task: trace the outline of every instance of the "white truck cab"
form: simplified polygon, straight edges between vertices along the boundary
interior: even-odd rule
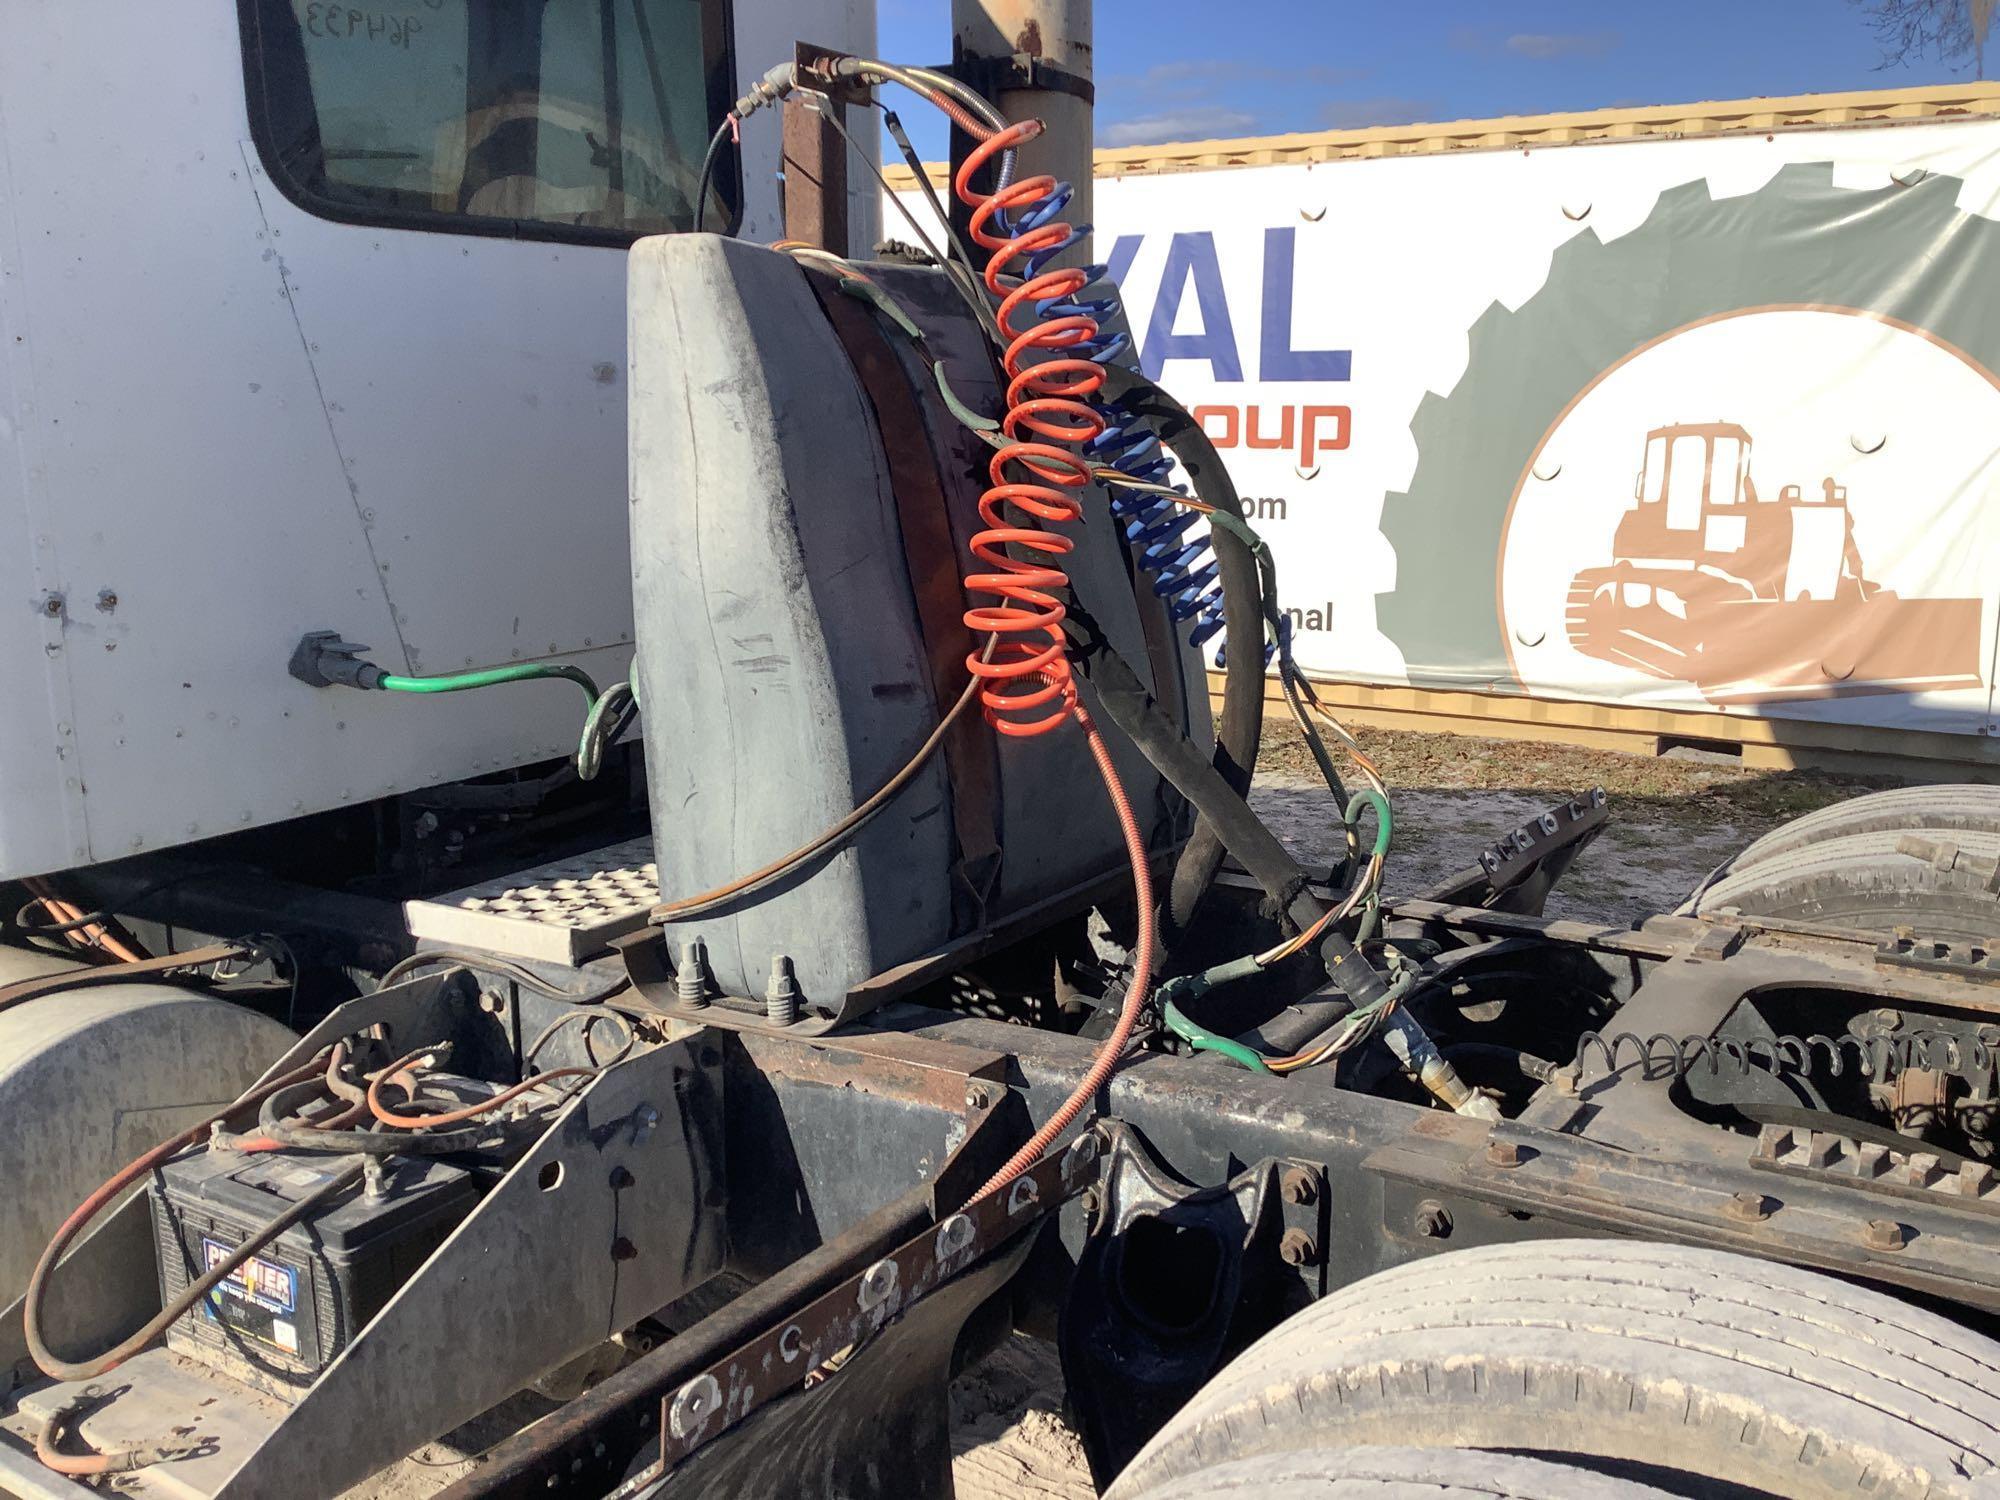
[[[632,636],[626,516],[624,250],[638,236],[690,227],[695,177],[711,129],[747,79],[803,37],[865,53],[875,38],[872,0],[604,0],[418,0],[357,6],[320,0],[212,0],[139,9],[110,0],[32,0],[10,7],[0,61],[0,596],[15,621],[0,641],[0,879],[70,869],[565,754],[575,744],[576,704],[558,685],[413,703],[314,690],[286,676],[287,654],[305,631],[331,629],[413,676],[551,659],[622,677]],[[776,131],[754,131],[723,157],[711,212],[766,240],[778,233]],[[874,194],[854,192],[857,241],[874,221]]]

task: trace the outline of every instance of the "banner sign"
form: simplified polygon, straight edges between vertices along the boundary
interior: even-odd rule
[[[1192,409],[1228,461],[1251,521],[1272,541],[1301,664],[1331,679],[1980,734],[1999,733],[1993,695],[2000,575],[2000,123],[1971,121],[1569,146],[1099,178],[1096,249],[1119,281],[1142,367]]]

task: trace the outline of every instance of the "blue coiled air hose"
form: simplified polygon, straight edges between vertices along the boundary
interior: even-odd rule
[[[1189,641],[1198,648],[1224,628],[1220,567],[1205,534],[1189,537],[1200,517],[1165,496],[1109,485],[1109,504],[1136,561],[1175,622],[1188,625]],[[1167,485],[1174,463],[1151,430],[1116,402],[1091,401],[1106,427],[1083,448],[1089,459],[1146,484]],[[1122,312],[1115,288],[1104,282],[1105,266],[1089,266],[1091,283],[1103,285],[1106,294],[1093,298],[1051,298],[1037,305],[1041,317],[1088,316],[1102,327]],[[1010,221],[1002,216],[1002,230],[1011,235],[1033,230],[1063,214],[1073,196],[1072,184],[1058,181],[1052,193]],[[1063,352],[1099,363],[1121,362],[1132,343],[1124,332],[1101,332]],[[1090,232],[1089,226],[1073,226],[1066,237],[1027,258],[1023,275],[1030,279]]]

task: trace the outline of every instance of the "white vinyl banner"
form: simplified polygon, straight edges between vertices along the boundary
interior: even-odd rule
[[[2000,123],[1966,121],[1210,170],[1098,180],[1096,252],[1120,283],[1141,366],[1194,412],[1227,461],[1252,523],[1272,541],[1300,664],[1322,677],[1978,734],[1997,733],[1993,686],[2000,585]]]

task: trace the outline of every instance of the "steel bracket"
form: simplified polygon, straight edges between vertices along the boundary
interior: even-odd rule
[[[1176,1177],[1130,1127],[1112,1121],[1104,1127],[1111,1143],[1090,1226],[1061,1315],[1058,1340],[1071,1402],[1076,1407],[1093,1476],[1104,1486],[1210,1375],[1256,1338],[1322,1293],[1326,1280],[1329,1185],[1323,1163],[1268,1157],[1214,1187],[1195,1187]]]

